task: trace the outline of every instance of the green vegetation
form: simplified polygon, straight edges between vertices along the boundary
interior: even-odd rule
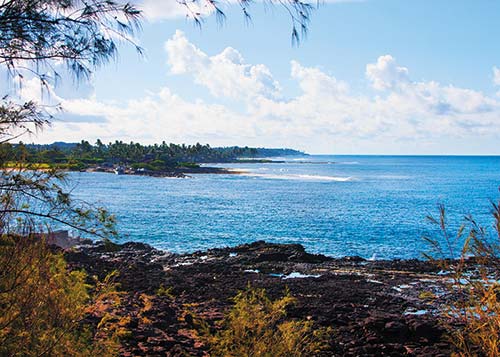
[[[314,321],[291,320],[286,318],[286,309],[296,301],[288,292],[281,298],[273,301],[267,295],[264,289],[254,288],[248,286],[246,290],[239,292],[234,298],[234,305],[226,317],[221,322],[220,330],[212,333],[207,325],[202,323],[201,334],[210,348],[210,353],[215,356],[237,357],[262,357],[266,356],[273,357],[286,357],[313,356],[328,348],[331,333],[329,329],[321,328],[313,329]]]
[[[55,166],[73,169],[81,168],[81,162],[66,159],[58,150],[46,151],[40,161],[29,161],[30,152],[22,145],[15,148],[10,142],[27,133],[34,133],[48,125],[56,108],[44,106],[32,100],[23,102],[17,92],[12,96],[1,94],[0,99],[0,356],[110,356],[117,355],[121,330],[118,317],[110,311],[121,302],[111,275],[102,282],[90,278],[83,272],[70,270],[62,256],[50,250],[44,242],[54,224],[67,226],[93,236],[108,237],[114,234],[114,220],[105,210],[73,199],[65,187],[65,175],[54,169]],[[72,0],[5,0],[0,2],[0,63],[16,86],[22,87],[24,79],[39,80],[41,93],[60,76],[55,69],[60,69],[77,80],[89,77],[94,69],[114,58],[117,53],[117,40],[130,41],[139,24],[140,12],[131,5],[107,0],[78,1]]]
[[[172,299],[174,298],[173,291],[173,287],[169,286],[170,287],[164,287],[162,283],[158,289],[157,288],[156,295],[159,296],[164,296],[168,297]]]
[[[471,217],[467,217],[465,222],[454,235],[450,234],[447,228],[446,213],[444,207],[440,206],[439,218],[429,217],[430,221],[440,229],[441,235],[440,239],[425,238],[432,246],[432,253],[425,255],[444,271],[449,273],[451,278],[447,284],[448,291],[450,298],[444,309],[442,320],[450,335],[450,341],[457,349],[457,356],[485,356],[492,357],[500,355],[500,285],[499,281],[500,243],[500,205],[493,203],[492,208],[494,233],[490,234],[486,228],[482,227]],[[456,260],[447,259],[451,256]]]
[[[119,347],[119,339],[120,327],[109,318],[108,308],[119,303],[119,296],[110,276],[102,282],[92,281],[81,271],[69,271],[61,254],[52,253],[38,236],[1,236],[0,244],[0,356],[39,356],[43,355],[64,356],[90,356],[94,355],[111,356],[116,355]],[[95,320],[94,324],[83,323],[86,318]]]
[[[198,168],[200,163],[249,162],[272,162],[268,160],[256,159],[248,160],[248,158],[256,158],[266,156],[302,155],[303,153],[289,149],[272,149],[241,147],[212,148],[208,145],[202,145],[198,143],[194,145],[178,145],[164,142],[159,145],[143,145],[136,143],[125,143],[118,141],[105,145],[99,139],[93,146],[87,140],[76,144],[56,143],[51,145],[37,145],[33,144],[27,145],[21,143],[13,145],[8,143],[0,145],[0,153],[11,158],[10,167],[15,167],[20,160],[28,162],[41,168],[56,167],[61,169],[80,170],[93,166],[127,165],[137,170],[161,171],[176,168]]]
[[[22,135],[35,133],[49,124],[58,108],[45,107],[33,99],[25,102],[16,94],[12,96],[0,95],[0,356],[117,356],[120,347],[119,339],[131,336],[125,327],[131,318],[114,315],[121,298],[110,274],[103,282],[90,278],[83,272],[70,270],[61,254],[51,251],[44,242],[54,224],[68,226],[81,232],[104,238],[114,235],[114,220],[104,209],[74,201],[65,188],[66,176],[57,169],[82,170],[92,165],[117,164],[142,164],[154,170],[175,166],[196,167],[192,162],[225,161],[239,156],[251,149],[230,148],[215,150],[198,144],[194,146],[124,144],[119,141],[105,146],[99,141],[93,146],[84,141],[77,145],[45,147],[12,143]],[[55,70],[60,70],[77,81],[91,77],[93,70],[117,57],[117,42],[122,41],[133,45],[140,54],[141,50],[134,42],[134,34],[139,30],[141,13],[131,3],[108,0],[79,1],[75,0],[0,0],[0,66],[6,68],[10,80],[21,89],[24,80],[38,80],[42,94],[63,77]],[[293,39],[298,40],[297,24],[305,34],[309,20],[310,5],[297,1],[278,2],[287,9],[293,20]],[[142,315],[152,308],[151,297],[141,294],[142,308],[140,316],[147,323],[147,317]],[[195,0],[194,2],[214,10],[219,18],[224,15],[213,1]],[[105,241],[106,248],[112,250],[117,248],[109,241]],[[192,12],[195,22],[200,23],[200,14]],[[190,4],[185,3],[188,13]],[[169,294],[168,289],[160,293]],[[245,16],[249,16],[245,6]]]

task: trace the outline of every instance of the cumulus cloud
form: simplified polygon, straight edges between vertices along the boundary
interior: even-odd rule
[[[203,138],[216,136],[220,134],[237,137],[256,136],[251,122],[220,105],[205,103],[199,99],[192,102],[184,100],[165,87],[157,93],[153,93],[139,99],[129,101],[123,104],[100,102],[94,98],[75,100],[69,100],[61,102],[66,114],[60,116],[63,120],[54,122],[53,126],[44,133],[44,138],[51,138],[47,141],[60,137],[67,141],[78,141],[83,137],[87,137],[92,140],[98,138],[111,141],[117,139],[131,141],[150,142],[158,142],[163,140],[179,142],[207,141]],[[105,121],[87,120],[83,123],[66,122],[67,115],[82,115],[87,118],[105,118]],[[224,127],[224,132],[219,130]]]
[[[392,89],[409,82],[408,68],[398,66],[395,59],[390,55],[385,55],[379,57],[376,63],[366,65],[366,75],[371,82],[374,88],[380,90]]]
[[[291,76],[298,81],[300,86],[304,93],[308,93],[313,95],[330,94],[336,93],[338,94],[347,92],[349,88],[348,84],[324,73],[320,70],[316,68],[311,68],[305,67],[296,61],[291,61]]]
[[[168,56],[168,62],[173,74],[191,74],[196,82],[208,88],[213,95],[229,97],[237,99],[252,99],[258,96],[278,97],[280,92],[279,84],[273,77],[268,68],[262,64],[252,65],[246,64],[241,54],[236,50],[230,47],[226,48],[220,53],[214,56],[208,56],[188,41],[183,32],[177,30],[173,37],[166,42],[165,46]]]
[[[214,96],[213,100],[188,99],[180,97],[168,87],[140,98],[123,103],[104,102],[92,97],[79,99],[60,99],[72,122],[57,122],[52,129],[43,136],[43,140],[80,140],[82,136],[107,140],[121,139],[148,142],[170,141],[177,142],[208,142],[213,145],[242,145],[291,146],[315,152],[341,152],[377,151],[405,153],[412,152],[441,152],[443,142],[466,146],[490,136],[495,143],[500,135],[500,100],[471,89],[441,84],[435,81],[416,81],[411,78],[408,69],[398,64],[392,56],[385,54],[366,66],[367,91],[353,93],[346,82],[317,68],[305,66],[296,61],[290,62],[290,75],[300,89],[299,95],[286,98],[281,94],[280,85],[264,64],[248,64],[240,52],[230,47],[215,55],[209,55],[189,41],[182,32],[177,31],[165,44],[170,72],[174,75],[184,76],[203,86]],[[235,102],[231,107],[217,103],[219,98]],[[89,119],[81,124],[74,119],[77,114]],[[368,95],[370,85],[380,91],[375,95]]]

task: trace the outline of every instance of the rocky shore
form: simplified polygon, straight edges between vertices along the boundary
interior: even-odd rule
[[[122,356],[179,356],[184,355],[207,356],[207,347],[192,334],[193,320],[185,316],[186,309],[205,319],[212,326],[221,319],[231,306],[231,298],[249,284],[254,287],[265,288],[270,297],[279,298],[287,287],[298,302],[288,312],[289,317],[314,321],[317,326],[331,327],[333,331],[327,356],[448,356],[452,349],[445,337],[445,330],[437,323],[437,313],[446,296],[442,287],[446,277],[427,262],[416,260],[370,261],[357,257],[335,259],[321,255],[310,254],[300,245],[281,245],[259,241],[251,244],[184,255],[171,254],[140,243],[126,243],[122,245],[107,245],[100,243],[81,245],[64,253],[72,268],[85,269],[89,275],[103,277],[114,269],[118,270],[117,282],[124,294],[119,313],[131,317],[125,326],[131,333],[123,339]],[[424,298],[433,295],[432,299]]]
[[[188,175],[195,174],[239,174],[238,170],[224,169],[226,168],[203,166],[197,167],[187,167],[173,168],[170,170],[153,171],[149,170],[136,170],[129,168],[125,168],[118,170],[113,167],[92,167],[85,170],[85,172],[101,172],[124,175],[136,175],[158,177],[163,177],[184,178],[191,177]]]

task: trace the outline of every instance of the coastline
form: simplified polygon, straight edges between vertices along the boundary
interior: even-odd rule
[[[207,347],[197,340],[190,322],[181,318],[187,306],[214,328],[231,306],[231,298],[249,284],[254,287],[265,288],[271,298],[279,298],[287,287],[297,302],[287,314],[293,319],[312,320],[317,327],[331,327],[333,331],[329,349],[325,355],[425,355],[442,356],[451,354],[451,347],[445,338],[445,332],[438,322],[437,313],[447,294],[442,294],[445,278],[435,267],[424,261],[414,260],[400,260],[368,261],[359,257],[333,258],[308,252],[299,244],[275,244],[258,241],[253,243],[180,255],[158,250],[141,242],[107,246],[102,243],[85,244],[64,252],[71,269],[85,269],[90,276],[95,275],[102,279],[106,274],[116,269],[118,273],[117,281],[123,294],[122,304],[118,309],[121,314],[133,317],[125,327],[131,331],[130,337],[124,341],[121,354],[125,356],[138,355],[180,355],[207,356]],[[138,318],[144,296],[148,297],[147,323]],[[433,291],[438,298],[430,300],[419,298],[423,291]],[[159,294],[160,289],[167,289],[169,294]]]
[[[180,166],[169,169],[161,170],[154,170],[136,169],[119,165],[105,166],[98,166],[94,165],[81,169],[76,169],[72,168],[55,166],[54,168],[46,167],[49,164],[35,164],[36,170],[43,171],[49,171],[55,169],[70,172],[89,172],[87,173],[99,172],[123,175],[133,175],[157,177],[184,178],[189,178],[189,175],[204,174],[212,174],[237,175],[246,174],[247,170],[242,170],[230,168],[207,166],[203,166],[207,164],[200,164],[196,163],[192,166]],[[283,160],[261,159],[241,159],[239,160],[224,162],[214,162],[210,164],[228,164],[232,163],[239,164],[282,164],[288,162]],[[295,164],[335,164],[335,162],[327,161],[296,161]],[[13,170],[20,169],[15,166],[7,167],[7,170]]]
[[[135,175],[142,176],[161,177],[184,178],[188,178],[192,175],[201,174],[232,175],[243,174],[243,172],[235,169],[224,168],[204,166],[187,168],[176,168],[171,170],[157,171],[144,171],[130,170],[126,169],[119,175]],[[115,169],[113,168],[96,168],[92,167],[84,170],[84,172],[101,172],[105,173],[116,174]]]

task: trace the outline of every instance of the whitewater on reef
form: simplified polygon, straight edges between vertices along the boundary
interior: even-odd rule
[[[289,180],[302,180],[325,181],[334,181],[343,182],[348,181],[354,179],[351,177],[324,176],[319,175],[297,174],[285,175],[287,174],[273,174],[255,173],[251,172],[241,171],[241,175],[266,179]]]
[[[281,162],[207,164],[234,170],[239,174],[195,175],[188,179],[168,179],[140,176],[99,173],[70,173],[71,185],[76,197],[105,207],[117,217],[120,242],[131,240],[147,243],[161,249],[179,253],[185,253],[217,247],[230,246],[261,240],[280,243],[301,243],[308,251],[337,257],[358,255],[367,259],[422,258],[421,253],[429,249],[421,236],[437,236],[437,229],[429,224],[425,216],[438,214],[437,204],[446,205],[451,230],[458,228],[465,215],[472,214],[478,222],[487,227],[491,226],[491,201],[499,199],[500,171],[500,157],[418,156],[304,156],[288,158],[275,158]]]

